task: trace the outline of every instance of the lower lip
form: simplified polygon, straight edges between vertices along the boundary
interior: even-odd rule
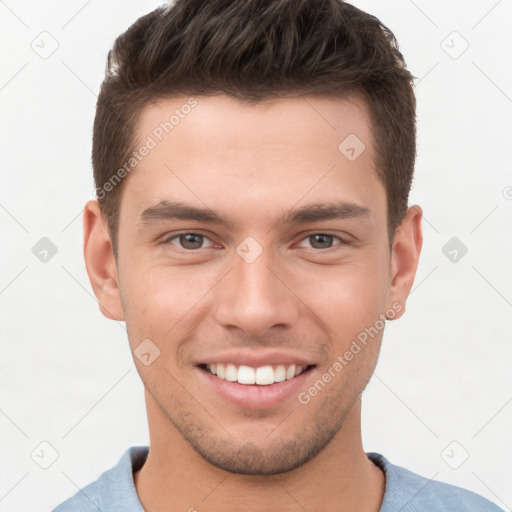
[[[221,379],[212,374],[207,370],[198,367],[200,378],[204,380],[214,391],[224,399],[241,408],[257,410],[258,409],[268,409],[276,406],[293,396],[297,396],[305,384],[306,379],[308,379],[315,367],[310,367],[299,375],[289,380],[269,385],[246,385]]]

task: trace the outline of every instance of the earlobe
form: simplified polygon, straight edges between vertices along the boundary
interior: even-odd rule
[[[109,237],[108,230],[97,200],[90,200],[85,205],[83,218],[84,236],[84,257],[88,275],[102,314],[107,318],[120,321],[124,320],[118,281],[117,265],[113,253],[112,245]]]
[[[408,208],[405,218],[397,229],[395,235],[393,242],[391,260],[391,283],[389,303],[389,307],[400,305],[400,308],[396,307],[397,313],[393,318],[398,318],[403,315],[407,298],[411,290],[414,281],[423,242],[423,237],[421,224],[422,216],[422,210],[419,206],[415,205]]]

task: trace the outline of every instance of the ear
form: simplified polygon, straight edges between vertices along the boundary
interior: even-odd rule
[[[117,267],[106,223],[102,214],[97,200],[90,200],[85,205],[83,218],[84,236],[84,257],[88,275],[102,314],[109,319],[123,321],[124,319],[119,288]]]
[[[417,268],[423,242],[423,237],[421,225],[422,215],[422,210],[419,206],[415,205],[408,208],[405,218],[395,232],[392,248],[391,261],[391,284],[388,307],[396,311],[396,315],[392,318],[399,318],[405,311],[405,304],[413,284]],[[398,303],[402,308],[397,308]]]

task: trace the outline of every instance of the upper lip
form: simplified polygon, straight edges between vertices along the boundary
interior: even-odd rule
[[[243,365],[255,368],[270,365],[280,365],[278,364],[288,365],[295,364],[305,366],[317,364],[311,358],[297,353],[282,351],[250,351],[237,349],[221,352],[210,356],[206,356],[197,364],[222,364],[231,363],[237,366]]]

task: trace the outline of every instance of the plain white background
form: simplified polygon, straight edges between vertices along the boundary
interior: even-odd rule
[[[472,489],[510,512],[512,508],[512,343],[512,187],[511,138],[512,129],[511,0],[392,0],[358,0],[353,3],[379,17],[395,34],[416,82],[418,106],[418,156],[411,202],[423,206],[425,245],[405,318],[387,325],[380,361],[364,397],[363,434],[365,451],[379,451],[391,461],[424,475]],[[90,150],[96,95],[103,76],[106,55],[116,36],[159,3],[140,0],[44,2],[6,0],[0,3],[2,58],[0,73],[2,187],[0,198],[0,219],[3,242],[0,254],[0,292],[2,349],[0,380],[0,510],[21,512],[49,510],[115,464],[128,446],[149,443],[142,388],[129,351],[124,324],[103,319],[93,296],[83,264],[81,212],[84,202],[93,196]],[[31,250],[43,236],[50,239],[58,252],[42,263]],[[443,248],[455,236],[458,246]],[[462,257],[461,243],[468,249]]]

